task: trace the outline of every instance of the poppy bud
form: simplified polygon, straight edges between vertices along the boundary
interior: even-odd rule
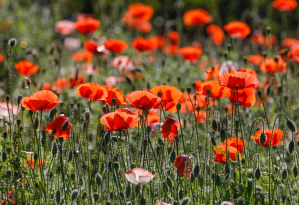
[[[111,173],[113,170],[113,164],[110,160],[108,163],[108,168]]]
[[[264,145],[266,141],[266,137],[263,131],[260,136],[260,142],[262,146]]]
[[[36,161],[37,160],[39,156],[38,153],[34,153],[34,160]]]
[[[85,191],[84,190],[81,196],[82,200],[85,200],[87,196],[87,192]]]
[[[191,177],[190,179],[191,181],[192,184],[196,179],[196,178],[192,172]]]
[[[126,198],[128,199],[130,196],[132,191],[131,186],[129,183],[126,188]]]
[[[94,200],[96,203],[99,199],[99,196],[96,192],[93,194]]]
[[[71,201],[74,201],[77,197],[79,193],[80,192],[76,189],[74,189],[73,191],[72,189],[71,196]]]
[[[22,101],[22,95],[20,93],[17,97],[17,103],[19,106],[21,99]]]
[[[146,148],[148,143],[148,140],[146,139],[144,139],[143,144],[144,148]]]
[[[106,205],[111,205],[111,202],[110,201],[106,201],[105,204]]]
[[[194,172],[194,176],[196,179],[199,175],[200,170],[199,165],[197,165],[194,167],[193,174]]]
[[[184,195],[183,191],[181,190],[179,190],[178,196],[179,194],[179,199],[182,200]],[[182,205],[182,203],[180,204]]]
[[[59,141],[61,145],[62,144],[64,140],[63,137],[59,137]]]
[[[99,186],[102,184],[102,178],[100,174],[98,172],[95,177],[96,184]]]
[[[11,38],[8,42],[8,43],[10,47],[14,47],[17,43],[17,42],[16,38]]]
[[[7,159],[7,155],[6,152],[2,152],[2,160],[4,163]]]
[[[263,57],[266,58],[267,56],[267,52],[263,52]]]
[[[198,105],[196,109],[197,111],[198,113],[200,111],[200,107]]]
[[[115,105],[116,103],[116,98],[112,98],[112,104]]]
[[[123,201],[125,198],[123,191],[120,191],[119,194],[119,195]]]
[[[173,151],[170,156],[170,162],[173,164],[175,160],[176,156],[176,153]]]
[[[261,99],[262,96],[262,93],[259,89],[258,94],[258,95]]]
[[[247,64],[247,56],[246,56],[242,58],[244,59],[243,60],[244,64]]]
[[[289,129],[293,132],[296,132],[296,126],[293,121],[289,120],[287,120],[287,125]]]
[[[274,57],[274,60],[277,64],[278,62],[278,57]]]
[[[21,124],[21,120],[19,119],[17,119],[17,125],[20,125]]]
[[[34,122],[34,129],[38,129],[39,123],[39,121],[37,117]]]
[[[104,114],[107,114],[108,113],[108,109],[105,107],[103,107],[102,110]]]
[[[134,169],[135,168],[135,164],[133,162],[130,166],[131,169]]]
[[[216,142],[214,137],[211,137],[211,143],[214,145],[212,146],[217,146]]]
[[[296,178],[298,174],[298,167],[295,165],[292,170],[293,172],[294,177]]]
[[[144,197],[143,196],[140,200],[140,205],[146,205],[146,201]]]
[[[181,109],[181,104],[179,102],[176,106],[178,113]]]
[[[287,170],[285,168],[282,172],[282,178],[283,180],[287,178],[288,174]]]
[[[192,200],[188,197],[186,197],[181,200],[181,204],[179,205],[186,205],[190,203],[191,201]]]
[[[69,125],[69,121],[67,121],[63,124],[62,129],[62,131],[66,131]]]
[[[52,148],[52,154],[55,155],[57,154],[57,146],[56,142],[54,142]]]
[[[164,145],[163,140],[160,138],[158,138],[158,145],[159,143],[162,147]]]
[[[210,98],[211,93],[211,89],[206,89],[206,93]]]
[[[80,105],[81,107],[80,103],[75,104],[77,105],[77,109],[80,109]]]
[[[292,139],[289,144],[288,149],[288,150],[291,155],[294,149],[295,143]]]
[[[267,26],[269,27],[266,27],[266,34],[269,35],[270,35],[271,31],[271,27]]]
[[[217,124],[216,120],[213,120],[212,123],[212,129],[215,131],[217,131]]]
[[[56,203],[59,204],[60,204],[61,200],[61,192],[58,190],[57,190],[55,195]]]
[[[140,185],[139,184],[135,186],[135,193],[138,195],[140,192]]]
[[[72,160],[73,156],[73,152],[71,151],[69,151],[68,156],[68,162],[70,162]]]
[[[103,173],[105,166],[104,162],[102,162],[100,168],[100,173]]]
[[[21,110],[24,111],[25,109],[21,104]]]
[[[116,171],[117,173],[119,169],[119,163],[118,162],[114,162],[113,165],[113,166]]]
[[[187,91],[188,94],[190,94],[192,90],[191,91],[191,87],[187,87],[186,91]]]
[[[85,111],[84,116],[86,121],[89,121],[90,120],[90,116],[91,114],[89,109],[87,108],[85,108]]]
[[[161,98],[163,93],[160,91],[159,90],[157,94],[158,96],[159,97]]]
[[[258,168],[256,168],[255,173],[255,177],[258,181],[260,179],[261,173],[260,169]]]
[[[171,178],[169,177],[166,178],[166,183],[169,188],[172,189],[173,187],[173,182]]]

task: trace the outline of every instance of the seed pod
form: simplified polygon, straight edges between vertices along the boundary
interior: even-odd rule
[[[219,175],[217,174],[215,177],[215,182],[216,186],[220,186],[221,184],[221,179]]]
[[[6,152],[3,152],[2,155],[2,160],[4,163],[7,159],[7,155]]]
[[[289,143],[288,150],[291,155],[293,151],[295,146],[295,143],[292,139]]]
[[[289,120],[287,120],[287,125],[289,129],[293,132],[296,132],[296,127],[293,121]]]
[[[99,186],[102,184],[102,178],[100,174],[98,172],[95,177],[96,184]]]
[[[69,121],[67,121],[63,124],[62,129],[62,131],[66,131],[69,125]]]
[[[178,113],[181,109],[181,104],[179,102],[176,106]]]
[[[84,190],[81,197],[83,201],[85,200],[87,196],[87,192],[85,191]]]
[[[199,175],[199,171],[200,171],[199,165],[197,165],[194,167],[193,174],[194,172],[194,176],[196,179]]]
[[[206,93],[208,97],[209,96],[211,95],[211,89],[206,89]]]
[[[146,201],[144,197],[143,196],[140,200],[140,205],[146,205]]]
[[[129,183],[126,188],[126,197],[128,200],[130,196],[132,191],[131,186]]]
[[[215,131],[217,131],[218,128],[216,120],[213,120],[212,123],[212,129]]]
[[[266,141],[266,136],[264,132],[263,131],[260,135],[260,142],[263,147]]]
[[[89,121],[90,120],[90,116],[91,114],[89,109],[87,108],[85,108],[85,111],[84,116],[86,121]]]
[[[287,178],[288,174],[287,170],[285,168],[282,172],[282,176],[281,176],[283,180]]]
[[[253,180],[249,178],[247,178],[247,196],[251,196],[251,194],[253,186]]]
[[[59,204],[60,204],[61,200],[61,192],[58,190],[57,190],[55,195],[56,203]]]
[[[168,187],[171,189],[173,188],[173,182],[170,177],[167,177],[166,182]]]
[[[256,168],[255,173],[255,177],[258,181],[259,180],[261,176],[261,172],[259,168]]]
[[[135,186],[135,193],[138,195],[140,192],[140,185],[139,184]]]
[[[226,138],[226,134],[224,129],[221,129],[220,132],[220,136],[221,142],[224,142]]]
[[[170,162],[173,164],[175,160],[176,156],[176,153],[173,151],[170,156]]]
[[[71,196],[71,201],[74,201],[77,197],[79,193],[80,192],[76,189],[74,189],[73,191],[72,189]]]
[[[159,95],[157,96],[161,98],[163,93],[161,92],[163,91],[158,91],[157,95]]]
[[[115,105],[117,101],[116,102],[116,98],[112,98],[111,100],[113,105]]]
[[[37,117],[34,122],[34,129],[38,129],[39,125],[39,121]]]
[[[181,204],[179,205],[186,205],[190,203],[191,201],[192,200],[188,197],[186,197],[181,200]]]
[[[190,177],[191,183],[194,183],[195,179],[196,181],[196,176],[195,178],[194,173],[191,173],[191,179]]]

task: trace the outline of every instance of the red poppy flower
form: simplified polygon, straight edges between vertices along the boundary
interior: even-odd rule
[[[207,34],[208,34],[213,41],[215,45],[220,45],[224,42],[225,38],[225,34],[224,32],[219,26],[211,24],[212,25],[209,25],[206,29]]]
[[[269,38],[268,36],[264,37],[264,43],[266,47],[268,47],[270,43],[272,47],[273,47],[277,40],[277,37],[276,36],[271,34]]]
[[[57,79],[55,82],[55,91],[58,92],[64,91],[66,88],[67,82],[66,78],[60,78],[62,79]]]
[[[180,98],[181,109],[180,112],[182,113],[193,112],[193,106],[195,106],[194,97],[194,95],[190,95],[190,98],[189,95],[187,92],[184,92],[183,95],[184,96]]]
[[[0,63],[4,61],[5,57],[4,56],[0,54]]]
[[[295,0],[276,0],[272,2],[272,6],[277,9],[281,11],[290,11],[294,10],[297,6],[297,1]]]
[[[180,49],[180,53],[183,58],[185,61],[189,61],[193,63],[196,63],[198,59],[201,55],[202,53],[202,49],[191,47],[185,47]]]
[[[282,41],[282,45],[287,48],[291,48],[294,44],[295,45],[299,44],[299,40],[294,38],[287,38]]]
[[[30,76],[36,73],[39,69],[40,68],[36,65],[27,60],[23,60],[25,61],[19,61],[19,62],[15,64],[15,67],[17,71],[19,74],[25,76],[23,75]]]
[[[46,162],[45,161],[44,159],[38,160],[37,160],[36,164],[34,161],[34,156],[32,155],[26,155],[27,160],[26,158],[25,163],[26,165],[30,165],[32,168],[33,170],[35,167],[35,163],[36,165],[36,167],[39,169],[41,166],[42,165]],[[27,166],[26,169],[29,169]]]
[[[149,21],[151,18],[154,12],[154,11],[153,7],[149,6],[150,5],[145,5],[141,3],[134,3],[136,4],[131,4],[128,9],[128,12],[132,15],[135,20]]]
[[[245,145],[246,145],[246,143],[245,139],[243,144],[243,140],[240,138],[233,137],[231,138],[230,138],[224,141],[221,145],[226,145],[226,142],[228,146],[231,146],[237,149],[239,152],[240,154],[243,150]]]
[[[268,58],[263,61],[260,65],[260,70],[265,73],[266,72],[270,73],[281,72],[285,71],[286,69],[287,63],[282,60],[281,56],[278,55],[278,60],[277,64],[273,58]]]
[[[161,49],[165,46],[166,42],[166,40],[164,36],[162,35],[157,35],[153,36],[147,39],[148,40],[152,42],[155,46],[153,47],[156,49]]]
[[[176,45],[172,44],[170,45],[169,45],[166,47],[165,48],[163,52],[167,55],[175,55],[179,53],[180,49],[180,47]]]
[[[160,103],[161,99],[152,93],[148,91],[144,91],[142,90],[140,91],[135,91],[131,93],[126,96],[126,100],[129,104],[131,107],[136,108],[142,110],[149,110],[153,108],[157,103]]]
[[[77,89],[76,95],[78,95],[88,100],[95,101],[99,101],[103,100],[108,97],[108,93],[105,87],[96,83],[86,83],[78,86]]]
[[[90,40],[86,40],[84,43],[84,48],[85,50],[90,52],[94,54],[100,55],[107,54],[108,52],[105,48],[105,46],[94,41]],[[91,59],[90,62],[92,59],[91,57]],[[87,61],[86,59],[85,61]]]
[[[209,97],[210,97],[214,99],[218,99],[227,96],[225,91],[225,87],[220,85],[218,81],[209,81],[207,82],[203,82],[197,92],[197,94],[201,95],[208,96],[207,93],[207,89],[209,89],[211,93]]]
[[[124,104],[125,99],[124,98],[122,91],[118,89],[111,87],[107,87],[109,86],[102,85],[107,91],[108,92],[108,96],[102,100],[99,100],[104,103],[108,103],[111,107],[112,106],[114,105],[112,102],[112,98],[115,98],[116,99],[116,103],[115,105],[119,105]]]
[[[153,50],[155,45],[149,40],[143,39],[145,38],[138,37],[134,40],[136,41],[131,42],[130,45],[134,48],[139,51],[148,51]]]
[[[208,104],[206,96],[202,95],[197,95],[199,94],[195,95],[195,98],[193,95],[192,98],[195,99],[194,105],[196,106],[194,107],[206,108]],[[209,106],[212,106],[214,103],[210,98],[209,102]]]
[[[204,74],[205,78],[209,80],[214,79],[219,80],[220,68],[220,64],[218,64],[213,67],[211,67],[207,68],[205,73]]]
[[[182,156],[177,156],[175,160],[174,164],[177,168],[177,172],[182,178],[186,177],[184,178],[189,178],[190,175],[192,171],[192,166],[191,159],[189,159],[187,155],[180,155]]]
[[[62,103],[62,101],[58,101],[57,103],[57,96],[52,92],[47,90],[43,90],[35,93],[31,96],[22,98],[21,103],[24,108],[28,110],[36,111],[41,110],[47,111],[53,108],[57,105],[61,103]]]
[[[279,145],[282,139],[283,133],[282,131],[278,129],[274,129],[271,144],[272,142],[272,146],[276,146]],[[262,146],[265,147],[269,147],[270,145],[270,141],[272,133],[272,129],[266,129],[265,128],[264,133],[266,137],[266,140],[264,145]],[[256,132],[254,136],[251,136],[252,139],[256,141],[259,145],[261,145],[260,138],[261,132],[262,134],[263,130],[260,130]]]
[[[175,31],[170,31],[169,35],[170,43],[173,44],[178,45],[180,41],[179,33]]]
[[[247,57],[247,61],[250,65],[251,64],[258,66],[262,63],[264,58],[262,57],[264,56],[258,55],[248,55]]]
[[[80,62],[80,63],[84,61],[84,62],[88,63],[92,61],[93,60],[93,56],[91,52],[87,51],[80,51],[78,52],[71,55],[73,56],[71,56],[74,61],[79,62]]]
[[[52,84],[48,82],[45,82],[42,87],[44,89],[42,90],[47,90],[52,91]]]
[[[261,31],[259,30],[255,30],[250,37],[250,43],[254,44],[261,45],[264,43],[264,37]]]
[[[106,44],[104,44],[106,49],[112,52],[117,53],[121,53],[125,50],[126,50],[128,45],[124,41],[112,39],[109,39],[109,40],[104,43]]]
[[[205,24],[210,23],[213,19],[213,17],[209,15],[209,13],[203,9],[192,9],[194,10],[190,10],[185,13],[184,12],[183,18],[184,24],[188,26],[192,26],[196,25],[203,26]]]
[[[226,155],[228,150],[229,153],[229,157],[232,161],[236,161],[236,159],[238,151],[235,147],[229,146],[227,146],[227,150],[226,149],[226,145],[222,144],[217,146],[216,147],[218,148],[214,148],[214,150],[215,152],[213,161],[215,162],[219,162],[225,164],[226,162]],[[222,152],[220,151],[221,149],[222,151]],[[239,156],[241,156],[240,154]]]
[[[199,91],[201,87],[201,84],[205,81],[200,80],[196,80],[195,83],[195,91]]]
[[[60,114],[62,115],[57,116],[50,124],[46,126],[47,131],[51,134],[55,133],[54,135],[56,138],[63,137],[64,140],[68,140],[70,137],[70,131],[71,131],[73,127],[71,123],[69,121],[68,123],[68,127],[64,131],[62,130],[63,126],[68,120],[68,119],[64,114]]]
[[[299,46],[293,46],[293,49],[292,47],[289,53],[290,57],[290,58],[292,61],[298,63],[299,61]]]
[[[145,33],[145,34],[150,32],[152,28],[152,26],[150,22],[146,21],[135,21],[134,26],[137,30],[143,33]]]
[[[100,21],[90,17],[86,17],[88,18],[83,18],[82,20],[75,22],[75,28],[84,35],[86,35],[94,33],[100,26]]]
[[[160,121],[160,116],[157,112],[153,110],[149,110],[147,118],[148,124],[149,125],[156,123],[159,123]],[[139,114],[143,116],[143,111],[141,110],[136,109],[134,112],[134,115],[135,113],[138,117]],[[144,118],[143,120],[145,120]]]
[[[102,117],[101,116],[100,122],[106,127],[104,128],[110,131],[125,131],[129,129],[131,127],[138,122],[139,118],[138,116],[134,114],[130,114],[126,112],[113,112],[106,114]]]
[[[62,20],[55,23],[55,31],[63,35],[69,35],[74,32],[75,29],[74,22],[66,20]]]
[[[246,72],[255,76],[256,78],[257,76],[257,74],[255,70],[250,68],[239,68],[239,71],[244,72]]]
[[[243,39],[247,37],[250,33],[251,32],[250,28],[246,23],[239,21],[233,21],[224,26],[224,30],[229,34],[231,38],[239,38]]]
[[[86,77],[78,74],[72,74],[71,73],[70,78],[68,81],[69,89],[73,89],[74,87],[83,83],[86,82]]]
[[[158,85],[160,86],[156,86],[150,90],[154,95],[158,96],[158,92],[161,91],[162,93],[161,102],[163,102],[162,105],[165,102],[171,102],[177,100],[179,100],[182,96],[183,95],[181,91],[176,88],[172,86],[164,85]]]
[[[162,137],[168,141],[170,140],[170,145],[174,144],[173,143],[173,138],[177,137],[179,129],[180,129],[180,125],[179,121],[176,120],[170,117],[168,117],[165,121],[161,127],[161,134],[164,136]]]
[[[254,88],[258,86],[258,82],[257,78],[253,75],[246,72],[237,72],[230,69],[230,73],[225,73],[220,76],[220,85],[233,89],[237,88],[239,89],[250,88]]]

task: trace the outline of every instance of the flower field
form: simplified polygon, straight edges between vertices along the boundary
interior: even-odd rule
[[[209,2],[175,0],[171,8],[169,0],[137,2],[117,0],[113,3],[105,0],[84,1],[54,0],[14,1],[0,0],[0,164],[0,205],[17,204],[26,205],[41,204],[154,205],[259,205],[290,205],[299,204],[298,150],[299,145],[298,112],[299,67],[298,4],[297,0],[249,1],[226,1],[227,6],[216,0]],[[232,12],[226,15],[226,6],[232,7]]]

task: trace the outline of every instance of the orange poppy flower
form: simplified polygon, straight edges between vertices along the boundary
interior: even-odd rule
[[[189,61],[193,63],[196,63],[197,62],[199,57],[200,57],[202,53],[202,49],[191,47],[185,47],[180,49],[180,53],[183,58],[185,61]]]
[[[265,73],[265,72],[272,73],[283,71],[287,70],[286,69],[287,63],[282,60],[281,56],[277,56],[278,58],[278,62],[277,64],[273,58],[268,58],[263,61],[260,65],[260,70]]]
[[[225,87],[220,85],[218,81],[209,81],[207,82],[203,82],[197,92],[197,94],[201,95],[208,96],[207,93],[207,89],[209,89],[211,93],[209,97],[211,97],[213,99],[219,99],[223,97],[227,96],[225,91]]]
[[[187,92],[184,92],[183,95],[184,96],[180,98],[181,109],[180,110],[181,113],[187,113],[187,111],[192,112],[194,111],[193,106],[195,106],[194,97],[194,95],[190,95],[190,98],[189,95]],[[191,101],[190,99],[191,97]]]
[[[129,44],[134,48],[139,51],[148,51],[153,50],[155,45],[149,40],[145,39],[141,37],[137,37],[134,41]]]
[[[264,43],[264,37],[261,31],[259,30],[255,30],[250,37],[250,43],[254,44],[261,45]]]
[[[119,105],[124,104],[125,99],[124,98],[122,91],[118,89],[111,87],[107,87],[109,86],[102,85],[107,91],[108,92],[108,96],[102,100],[99,100],[104,103],[108,103],[111,107],[112,106],[114,105],[112,102],[112,98],[115,98],[116,99],[116,103],[115,105]]]
[[[101,117],[100,122],[104,125],[106,130],[113,131],[125,131],[129,129],[131,127],[138,122],[139,118],[138,116],[134,114],[130,114],[126,112],[110,112],[112,113],[105,114],[105,115]]]
[[[161,91],[162,93],[161,102],[163,102],[162,105],[165,102],[171,102],[177,100],[178,100],[182,97],[183,93],[179,90],[173,86],[167,85],[158,85],[160,86],[156,86],[150,90],[154,95],[158,96],[158,92]]]
[[[98,43],[94,41],[90,40],[86,40],[84,43],[84,48],[85,50],[90,52],[94,54],[102,55],[103,54],[107,54],[108,52],[105,48],[105,46]],[[92,59],[91,57],[91,59],[90,62]]]
[[[149,6],[150,5],[145,5],[141,3],[134,3],[136,4],[131,4],[128,9],[128,13],[129,11],[130,15],[132,15],[135,20],[148,21],[150,20],[154,12],[154,11],[153,7]]]
[[[277,9],[281,11],[290,11],[294,10],[297,6],[297,4],[298,4],[296,0],[276,0],[272,2],[272,6]]]
[[[239,68],[239,71],[244,72],[246,72],[255,76],[256,78],[257,76],[257,74],[255,70],[250,68]]]
[[[240,138],[233,137],[231,138],[230,138],[224,141],[221,145],[224,145],[228,144],[226,145],[231,146],[237,149],[239,152],[240,154],[243,150],[245,145],[246,145],[246,143],[245,139],[243,144],[243,140]]]
[[[108,93],[105,87],[96,83],[85,83],[85,84],[78,85],[76,95],[78,95],[88,100],[95,101],[99,101],[103,100],[103,99],[108,97]]]
[[[195,116],[197,120],[198,123],[206,123],[206,120],[207,114],[205,110],[200,110],[199,112],[197,111],[195,112]]]
[[[126,100],[129,104],[131,107],[136,108],[142,110],[149,110],[153,108],[156,104],[160,103],[161,99],[152,93],[148,91],[144,91],[142,90],[140,91],[135,91],[131,93],[126,96]]]
[[[224,30],[229,34],[231,38],[239,38],[243,39],[247,37],[250,34],[251,30],[249,26],[245,23],[240,21],[234,21],[230,22],[224,26]]]
[[[225,73],[220,76],[220,85],[233,89],[237,88],[239,89],[250,88],[254,88],[258,86],[258,82],[257,78],[253,75],[246,72],[237,72],[233,70],[230,69],[230,73]]]
[[[175,31],[170,31],[169,35],[170,43],[173,44],[178,45],[180,41],[179,33]]]
[[[138,118],[138,111],[137,113],[132,111],[133,110],[131,110],[127,108],[121,108],[116,110],[113,112],[117,112],[122,113],[122,112],[132,115],[136,115]],[[134,127],[138,126],[138,122],[140,121],[140,117],[137,122],[136,122],[130,127]]]
[[[206,108],[207,106],[208,105],[206,96],[202,95],[195,95],[195,98],[194,95],[191,97],[196,100],[195,103],[194,101],[195,107]],[[214,103],[210,98],[209,102],[209,106],[212,106]]]
[[[250,65],[251,64],[258,66],[262,63],[264,58],[262,57],[264,56],[258,55],[248,55],[247,57],[247,61]]]
[[[200,80],[196,80],[195,83],[195,91],[199,91],[201,87],[201,84],[205,81]]]
[[[210,23],[213,19],[213,17],[209,15],[209,13],[203,9],[192,9],[194,10],[190,10],[185,13],[184,12],[183,18],[184,24],[188,26],[192,26],[196,25],[203,26],[205,24]]]
[[[128,46],[125,42],[120,40],[116,40],[111,38],[110,40],[109,38],[109,40],[104,43],[106,44],[104,44],[106,49],[112,52],[117,53],[121,53],[126,50]]]
[[[134,26],[137,30],[143,33],[145,33],[145,34],[150,32],[152,28],[152,26],[150,22],[146,21],[135,21]]]
[[[229,157],[232,161],[236,161],[237,153],[238,152],[236,148],[231,146],[227,146],[227,150],[226,149],[226,145],[222,144],[217,146],[216,147],[218,148],[214,148],[214,150],[215,152],[213,161],[215,162],[219,162],[225,164],[226,162],[226,155],[228,150],[229,153]],[[222,152],[220,151],[221,149],[222,151]],[[241,156],[240,153],[239,156]]]
[[[270,37],[264,37],[264,43],[267,48],[269,45],[270,43],[272,47],[273,47],[277,40],[277,37],[276,36],[271,34]]]
[[[282,41],[282,45],[287,48],[291,48],[291,46],[299,44],[299,40],[294,38],[287,38]]]
[[[281,141],[283,136],[283,132],[282,131],[278,129],[274,129],[271,144],[272,142],[272,146],[276,146],[280,144]],[[266,137],[266,140],[264,145],[262,146],[265,147],[269,147],[270,145],[270,141],[272,133],[272,129],[266,129],[265,128],[264,133]],[[263,131],[264,130],[260,130],[256,132],[254,136],[251,136],[252,139],[256,141],[259,145],[261,145],[260,138],[260,136]]]
[[[298,63],[299,61],[299,46],[295,46],[295,48],[293,48],[289,51],[290,59],[294,62]]]
[[[236,104],[237,100],[239,105],[243,105],[245,107],[252,107],[256,102],[256,98],[255,94],[251,88],[246,88],[241,90],[235,91],[232,89],[226,88],[226,93],[230,101],[234,104]]]
[[[57,116],[51,123],[46,126],[47,131],[51,134],[53,134],[54,131],[54,135],[56,138],[63,137],[64,140],[68,140],[70,137],[70,131],[71,131],[73,127],[71,123],[69,121],[68,123],[68,127],[64,131],[62,130],[63,126],[68,120],[68,119],[64,114],[60,114],[62,115]]]
[[[165,48],[163,52],[167,55],[175,55],[179,53],[180,49],[180,47],[176,45],[172,44],[170,45],[169,45],[166,47]]]
[[[148,116],[147,117],[148,125],[154,124],[155,123],[159,123],[160,121],[160,116],[157,112],[153,110],[149,110]],[[139,112],[140,115],[143,115],[143,111],[141,110],[136,109],[134,112],[137,116]]]
[[[88,63],[92,61],[93,60],[93,56],[91,52],[84,50],[86,51],[80,51],[76,53],[72,54],[72,56],[71,56],[73,60],[80,63],[84,61],[84,62]]]
[[[62,79],[57,79],[55,82],[55,91],[58,92],[64,91],[66,88],[67,82],[66,78],[60,78]]]
[[[223,30],[219,26],[211,24],[212,25],[209,25],[206,29],[207,34],[208,34],[213,41],[214,44],[216,45],[220,45],[224,42],[225,38],[225,34]]]
[[[50,91],[46,90],[42,90],[42,91],[35,92],[32,96],[22,98],[21,103],[24,108],[28,110],[36,111],[41,110],[47,111],[53,108],[57,105],[61,103],[62,103],[62,101],[58,101],[57,103],[57,98],[56,94]]]
[[[213,67],[211,67],[207,68],[205,73],[204,74],[205,78],[209,80],[214,79],[219,80],[220,68],[220,64],[218,64]]]
[[[166,42],[166,40],[164,36],[162,35],[157,35],[153,36],[147,39],[150,41],[155,45],[154,48],[157,49],[161,49],[165,46]]]
[[[174,113],[178,112],[177,111],[176,107],[179,102],[178,100],[174,100],[176,101],[166,102],[166,101],[162,103],[162,107],[166,110],[166,112]],[[152,108],[155,109],[161,109],[161,107],[160,103],[158,103]]]
[[[170,140],[170,145],[174,144],[173,143],[173,138],[177,137],[179,129],[180,129],[180,125],[179,121],[176,120],[171,117],[168,117],[165,121],[161,127],[161,134],[164,136],[162,137],[168,141]]]
[[[78,74],[72,74],[71,73],[70,78],[68,81],[69,89],[73,89],[74,87],[83,83],[86,82],[86,77]]]
[[[192,163],[190,158],[189,160],[187,155],[180,155],[182,156],[177,156],[175,159],[174,165],[177,167],[177,172],[182,178],[186,177],[184,178],[189,178],[190,175],[192,171]]]
[[[34,170],[35,166],[35,163],[36,165],[36,167],[39,169],[41,166],[42,165],[46,162],[45,161],[44,159],[39,160],[38,159],[36,163],[34,161],[34,156],[32,155],[26,155],[27,160],[26,158],[25,163],[26,165],[30,165]],[[26,169],[29,169],[27,166]]]
[[[15,67],[17,71],[19,74],[25,76],[23,75],[30,76],[36,73],[39,69],[39,67],[31,62],[27,60],[23,60],[25,61],[19,61],[19,62],[15,64]]]
[[[42,90],[47,90],[52,91],[52,84],[48,82],[45,82],[42,87],[44,89]]]
[[[86,17],[88,18],[83,18],[82,20],[75,22],[75,28],[84,35],[86,35],[94,33],[100,26],[100,21],[95,19],[91,17]]]
[[[4,61],[5,57],[4,56],[0,54],[0,63]]]

